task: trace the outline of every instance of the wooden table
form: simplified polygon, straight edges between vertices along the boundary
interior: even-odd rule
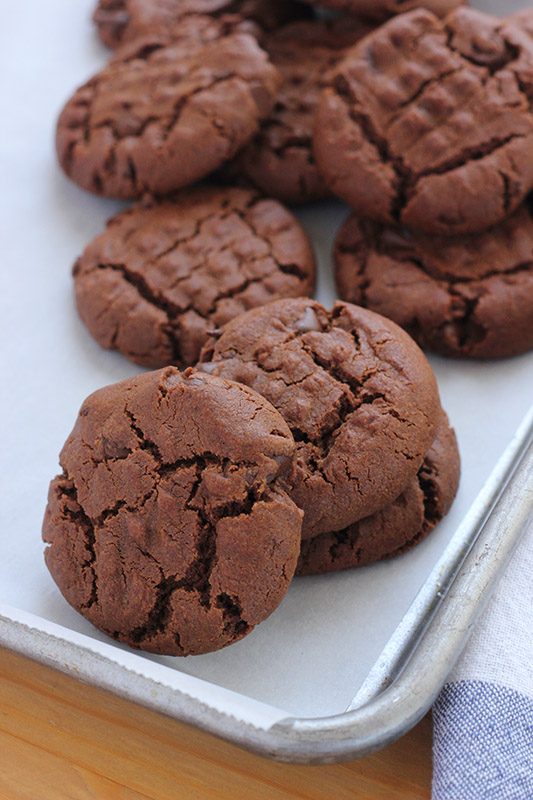
[[[224,742],[5,651],[0,650],[0,800],[205,800],[427,800],[430,796],[431,768],[431,721],[428,716],[407,736],[385,750],[361,760],[334,766],[307,767],[278,764],[247,753]]]

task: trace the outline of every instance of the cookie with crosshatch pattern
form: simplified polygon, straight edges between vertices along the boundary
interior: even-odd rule
[[[483,230],[510,215],[519,206],[533,186],[533,117],[531,101],[533,94],[533,39],[516,24],[469,9],[460,9],[442,20],[426,10],[417,10],[395,17],[352,48],[333,73],[319,103],[315,123],[314,150],[316,162],[332,193],[349,203],[359,216],[390,224],[446,236]]]
[[[280,81],[279,75],[253,37],[246,34],[232,34],[206,42],[190,37],[170,41],[164,37],[143,38],[123,48],[108,65],[76,92],[64,107],[57,124],[56,145],[59,161],[66,174],[82,188],[100,195],[128,199],[139,198],[145,194],[166,195],[203,178],[233,156],[258,131],[260,121],[268,115],[273,105]]]
[[[315,260],[308,236],[294,216],[277,201],[261,197],[255,190],[201,186],[183,190],[168,201],[146,200],[129,207],[109,220],[105,231],[90,243],[74,266],[75,293],[79,314],[92,335],[103,348],[116,350],[141,366],[158,367],[167,365],[190,366],[197,361],[201,349],[213,331],[239,314],[278,298],[312,295],[315,283]]]

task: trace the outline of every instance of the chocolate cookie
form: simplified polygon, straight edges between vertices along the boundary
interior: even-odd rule
[[[484,233],[448,238],[426,236],[350,217],[339,231],[334,253],[338,291],[342,299],[359,304],[390,318],[407,330],[422,347],[445,355],[484,358],[499,358],[521,353],[533,348],[533,218],[528,207],[522,206],[510,217]]]
[[[287,589],[297,563],[302,513],[280,488],[280,479],[289,477],[294,463],[294,440],[280,415],[262,398],[245,387],[205,375],[168,368],[138,376],[98,391],[85,400],[75,426],[59,457],[64,472],[52,481],[43,529],[47,566],[66,600],[95,626],[119,641],[156,653],[182,656],[215,651],[243,637],[276,609]]]
[[[317,164],[333,193],[347,201],[360,216],[447,236],[483,230],[513,213],[533,186],[533,116],[530,99],[533,95],[533,41],[519,27],[474,10],[460,9],[442,21],[424,9],[395,17],[351,49],[335,71],[330,87],[323,91],[316,115],[314,145]]]
[[[272,30],[289,21],[305,15],[305,7],[293,0],[100,0],[92,18],[97,25],[100,38],[108,46],[114,48],[147,33],[165,32],[172,28],[179,34],[181,27],[188,17],[199,15],[211,15],[225,23],[237,27],[250,22],[258,32]]]
[[[315,275],[314,256],[307,236],[296,219],[276,201],[262,198],[253,190],[199,187],[182,192],[171,201],[140,203],[115,216],[108,222],[107,229],[90,244],[74,267],[76,300],[80,316],[97,342],[106,349],[115,349],[141,366],[192,365],[198,360],[201,349],[213,331],[239,314],[278,298],[313,294]]]
[[[243,176],[264,193],[290,203],[300,203],[327,197],[330,193],[315,164],[312,149],[312,136],[315,111],[327,73],[341,58],[347,47],[351,46],[372,30],[371,26],[355,20],[337,19],[339,20],[295,22],[266,37],[262,43],[282,77],[282,83],[272,114],[262,123],[260,132],[239,154],[229,169],[231,177]]]
[[[336,533],[327,533],[302,542],[296,575],[322,574],[370,564],[382,559],[396,556],[412,548],[428,535],[448,512],[457,492],[460,474],[460,459],[455,435],[448,422],[447,417],[443,414],[435,439],[416,477],[411,479],[401,495],[390,505],[378,512]]]
[[[202,178],[231,158],[257,132],[260,122],[271,110],[279,84],[279,76],[252,36],[236,34],[204,44],[188,38],[163,47],[155,38],[148,47],[145,39],[140,39],[137,46],[127,46],[109,65],[75,93],[66,105],[58,121],[56,145],[60,163],[66,173],[81,187],[101,195],[134,199],[146,193],[167,194]]]
[[[465,4],[465,0],[306,0],[314,5],[344,11],[359,18],[382,22],[390,17],[422,7],[442,18],[460,6]]]
[[[412,340],[393,323],[373,313],[349,304],[337,303],[330,313],[316,302],[304,298],[277,301],[242,315],[226,325],[221,334],[204,348],[198,368],[248,385],[264,396],[282,413],[297,442],[298,464],[290,495],[305,513],[302,536],[306,538],[343,528],[392,502],[419,468],[433,440],[441,411],[436,381],[426,359]]]

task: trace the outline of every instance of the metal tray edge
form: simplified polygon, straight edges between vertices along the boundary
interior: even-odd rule
[[[385,647],[347,711],[353,710],[369,701],[380,693],[394,680],[405,665],[453,582],[484,525],[533,438],[533,405],[495,466],[489,478],[455,532],[451,540],[391,638]]]

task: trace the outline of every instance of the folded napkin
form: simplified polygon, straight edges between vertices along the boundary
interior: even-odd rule
[[[434,759],[433,800],[533,800],[533,522],[503,577],[488,608],[480,619],[461,659],[449,678],[434,707]]]

